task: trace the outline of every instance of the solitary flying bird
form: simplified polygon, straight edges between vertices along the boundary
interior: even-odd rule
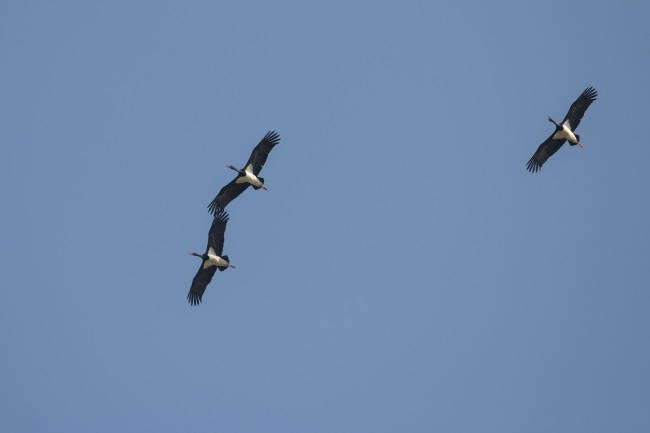
[[[209,237],[205,254],[200,254],[193,252],[188,254],[202,258],[202,263],[193,280],[187,298],[191,305],[197,305],[202,302],[202,297],[208,285],[211,281],[217,269],[224,271],[229,267],[236,268],[230,263],[227,255],[222,256],[224,240],[224,235],[229,216],[225,211],[221,210],[214,217],[209,233]]]
[[[225,166],[237,172],[237,176],[232,181],[222,188],[212,202],[208,205],[208,209],[211,214],[216,214],[219,210],[224,208],[234,199],[238,196],[251,185],[256,189],[260,189],[269,190],[264,184],[264,178],[258,176],[267,159],[269,153],[280,140],[279,134],[274,131],[269,131],[253,150],[244,169],[238,169],[230,164]]]
[[[574,133],[580,122],[585,112],[592,102],[596,100],[597,94],[596,90],[592,87],[587,87],[571,106],[569,110],[561,124],[556,123],[549,115],[548,120],[554,124],[556,128],[553,134],[545,141],[540,145],[535,153],[527,163],[527,170],[531,172],[536,172],[540,170],[545,161],[557,151],[568,139],[570,146],[578,145],[583,148],[579,135]]]

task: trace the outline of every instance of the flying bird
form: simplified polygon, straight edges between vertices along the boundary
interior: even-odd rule
[[[585,112],[592,102],[596,100],[597,96],[596,90],[592,87],[587,87],[571,106],[563,121],[559,124],[548,115],[548,120],[555,125],[555,130],[552,135],[545,140],[538,148],[527,164],[527,170],[532,173],[539,171],[548,158],[551,156],[568,140],[571,146],[578,145],[583,148],[583,144],[580,141],[580,136],[574,132],[578,126]]]
[[[225,166],[239,173],[232,181],[222,188],[212,202],[208,205],[208,209],[211,214],[216,214],[220,209],[224,209],[230,202],[241,194],[245,190],[252,185],[255,190],[260,189],[269,190],[264,184],[264,178],[258,176],[268,157],[269,153],[280,140],[279,134],[274,131],[269,131],[253,150],[244,169],[238,169],[230,164]]]
[[[197,305],[202,302],[202,297],[208,285],[211,281],[217,269],[223,271],[230,267],[234,268],[237,267],[231,264],[227,255],[222,256],[224,240],[224,235],[229,216],[225,211],[221,210],[215,215],[209,231],[208,241],[205,254],[200,254],[193,252],[188,254],[202,258],[202,263],[193,280],[187,298],[191,305]]]

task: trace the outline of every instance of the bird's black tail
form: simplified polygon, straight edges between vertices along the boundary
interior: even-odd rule
[[[218,266],[217,268],[222,272],[226,270],[229,266],[225,265],[227,266]],[[226,262],[230,263],[227,255],[224,255],[220,257],[226,261]]]
[[[263,185],[264,183],[264,178],[258,176],[258,178]],[[253,185],[252,185],[255,190],[257,190],[261,188],[262,187],[260,187]]]

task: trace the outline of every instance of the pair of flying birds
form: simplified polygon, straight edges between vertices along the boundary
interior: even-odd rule
[[[205,254],[199,254],[194,252],[189,254],[202,258],[202,262],[192,282],[187,298],[191,305],[197,305],[202,302],[202,297],[208,285],[211,281],[217,269],[224,271],[230,267],[235,268],[231,263],[227,255],[222,255],[225,231],[229,216],[224,209],[229,203],[251,186],[255,189],[268,189],[264,184],[264,178],[258,176],[268,157],[269,153],[280,140],[280,136],[274,131],[269,131],[253,150],[244,168],[238,169],[231,165],[225,166],[237,172],[236,176],[232,181],[222,188],[214,199],[208,206],[209,212],[214,215],[213,221],[209,231],[207,247]]]

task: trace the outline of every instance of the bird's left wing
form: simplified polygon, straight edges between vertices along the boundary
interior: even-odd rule
[[[563,122],[568,120],[571,129],[573,132],[577,128],[587,109],[597,97],[597,91],[593,87],[589,87],[582,92],[582,93],[571,106]]]
[[[269,131],[253,150],[249,159],[247,166],[252,163],[254,175],[258,175],[265,163],[271,150],[272,150],[274,146],[278,144],[280,140],[280,135],[274,131]]]
[[[227,223],[229,219],[228,213],[223,210],[219,210],[215,216],[209,231],[208,250],[211,246],[214,250],[216,255],[221,256],[223,252],[224,238],[225,231]]]

